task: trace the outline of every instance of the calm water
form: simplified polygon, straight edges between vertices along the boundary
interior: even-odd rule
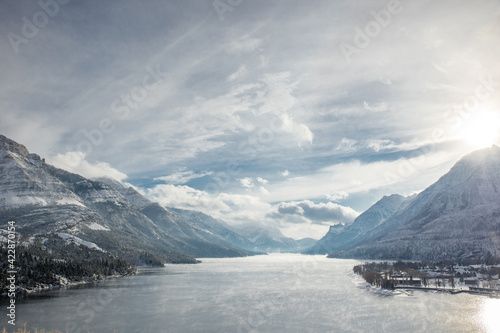
[[[58,329],[71,332],[311,332],[500,332],[500,300],[462,294],[456,295],[426,292],[416,292],[411,296],[382,296],[366,290],[358,277],[352,274],[352,268],[356,261],[327,259],[322,256],[307,256],[283,254],[232,259],[205,259],[200,265],[170,265],[165,268],[143,269],[138,276],[110,280],[92,287],[74,288],[47,292],[17,303],[17,324],[27,322],[30,328]],[[2,317],[2,325],[7,321]]]

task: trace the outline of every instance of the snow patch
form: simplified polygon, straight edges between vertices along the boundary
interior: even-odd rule
[[[38,205],[45,206],[47,205],[47,202],[42,198],[35,196],[25,196],[9,195],[9,193],[4,193],[1,197],[5,199],[5,204],[8,206],[34,205]]]
[[[83,207],[87,207],[84,204],[74,199],[67,198],[63,198],[63,199],[58,200],[54,203],[57,205],[75,205]]]
[[[103,252],[106,252],[94,243],[83,240],[81,238],[65,233],[57,233],[58,236],[63,239],[66,240],[66,244],[70,244],[73,243],[80,246],[81,245],[85,246],[85,247]]]
[[[106,227],[94,222],[93,222],[86,226],[89,228],[93,230],[98,230],[109,231],[111,230],[107,227]]]

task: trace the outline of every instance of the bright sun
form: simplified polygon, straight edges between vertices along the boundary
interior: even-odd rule
[[[463,120],[463,123],[460,129],[460,137],[476,148],[481,148],[488,147],[496,143],[500,138],[500,116],[496,113],[488,111],[477,111],[467,118]]]

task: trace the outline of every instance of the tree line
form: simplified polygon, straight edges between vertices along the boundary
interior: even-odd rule
[[[33,289],[42,285],[48,285],[57,286],[61,285],[61,280],[65,279],[69,282],[96,281],[101,280],[108,276],[135,274],[136,268],[123,259],[111,256],[109,254],[85,248],[74,249],[69,248],[66,254],[58,254],[36,246],[25,247],[20,245],[16,250],[14,265],[16,273],[16,286],[20,291],[24,289]],[[6,246],[0,247],[0,293],[4,294],[8,287],[8,283],[7,278],[11,275],[7,272],[12,271],[8,259],[8,252]],[[76,257],[75,252],[79,252]]]

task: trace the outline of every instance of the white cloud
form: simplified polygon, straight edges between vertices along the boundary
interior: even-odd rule
[[[296,137],[299,146],[305,143],[311,144],[313,140],[314,136],[312,132],[306,125],[298,123],[291,117],[287,114],[282,114],[282,120],[283,124],[282,127],[285,132],[292,133]]]
[[[260,193],[265,196],[271,195],[270,194],[270,193],[267,189],[262,186],[260,186],[259,189]]]
[[[186,186],[161,184],[149,189],[142,189],[141,192],[151,200],[155,201],[166,207],[174,207],[178,208],[199,210],[216,218],[223,218],[226,222],[234,224],[249,223],[254,224],[263,221],[265,212],[269,210],[271,206],[256,196],[250,195],[230,194],[226,193],[212,194]]]
[[[257,137],[257,144],[260,155],[264,154],[263,149],[295,149],[299,146],[312,143],[314,136],[311,130],[304,124],[298,121],[294,114],[299,112],[294,109],[297,100],[293,95],[293,91],[297,83],[292,81],[292,74],[287,72],[261,74],[258,79],[252,79],[251,83],[244,83],[233,86],[219,94],[208,97],[196,96],[192,102],[185,106],[181,106],[155,121],[150,121],[142,130],[147,133],[148,142],[144,144],[146,151],[152,151],[151,155],[142,153],[145,160],[157,159],[160,155],[162,164],[173,163],[188,159],[203,153],[208,153],[215,150],[221,150],[232,140],[244,140],[249,141],[253,135]],[[240,136],[245,133],[249,133],[247,138]],[[133,130],[126,135],[135,135]]]
[[[386,103],[380,103],[374,106],[370,106],[365,100],[363,103],[364,104],[364,108],[368,111],[374,112],[378,112],[387,111],[388,109],[388,107]],[[390,81],[386,82],[382,82],[385,84],[390,84]]]
[[[250,177],[246,177],[239,180],[242,186],[249,189],[249,188],[253,188],[255,186],[254,183],[253,179]]]
[[[373,139],[367,142],[367,147],[377,152],[385,150],[393,150],[404,151],[417,150],[422,147],[435,145],[439,143],[450,141],[447,137],[443,136],[442,138],[434,140],[430,139],[419,140],[415,140],[408,142],[404,142],[397,144],[393,141],[388,139]]]
[[[448,153],[433,151],[407,159],[403,158],[393,161],[380,161],[369,163],[363,163],[356,161],[336,164],[321,169],[312,174],[292,177],[283,182],[271,184],[268,189],[272,194],[272,202],[299,200],[303,198],[320,198],[322,193],[330,193],[333,187],[338,192],[353,194],[366,192],[375,189],[381,189],[388,194],[397,193],[405,195],[413,191],[419,191],[429,186],[445,173],[462,156],[461,152],[452,152]]]
[[[230,206],[223,201],[220,197],[215,197],[204,191],[197,190],[188,186],[178,186],[167,184],[161,184],[154,187],[155,188],[143,189],[141,192],[151,200],[155,201],[166,207],[173,207],[185,209],[197,209],[208,213],[221,212],[230,210]]]
[[[291,82],[292,76],[291,72],[280,72],[276,73],[266,73],[261,80],[265,87],[263,91],[262,101],[263,103],[258,109],[259,114],[273,113],[280,115],[291,109],[296,103],[296,99],[292,94],[297,84],[296,82]]]
[[[344,137],[341,140],[338,144],[336,148],[338,150],[346,152],[353,151],[358,141],[350,139]]]
[[[281,174],[281,175],[285,177],[289,176],[290,173],[289,170],[285,170],[279,174]]]
[[[263,85],[259,92],[259,97],[255,99],[255,105],[259,106],[253,109],[257,116],[266,120],[265,128],[270,129],[275,132],[282,132],[291,134],[295,139],[296,143],[301,146],[307,143],[311,144],[313,140],[314,136],[311,130],[304,124],[298,121],[291,115],[297,112],[295,108],[297,101],[293,94],[298,82],[292,81],[292,74],[289,72],[280,72],[276,73],[266,73],[261,80]],[[265,115],[271,117],[271,119],[264,118]]]
[[[233,81],[237,79],[239,79],[246,75],[248,72],[248,71],[245,65],[241,65],[237,71],[228,76],[227,80],[229,81]]]
[[[385,149],[389,149],[395,147],[395,145],[393,141],[389,140],[374,140],[370,142],[369,141],[368,147],[372,149],[376,152],[378,152],[381,150]]]
[[[201,178],[202,177],[213,174],[213,172],[207,172],[205,171],[200,173],[196,173],[192,171],[182,171],[167,176],[157,177],[153,179],[156,180],[160,180],[170,184],[183,184],[193,179]]]
[[[337,201],[345,199],[350,195],[347,192],[343,191],[339,191],[337,192],[333,192],[325,194],[325,196],[328,200],[333,201]]]
[[[85,160],[86,156],[84,153],[77,151],[75,152],[69,152],[65,154],[59,154],[48,160],[50,164],[67,171],[81,175],[87,178],[109,177],[121,181],[127,178],[127,175],[110,166],[108,163],[103,162],[99,162],[92,164]]]
[[[328,225],[339,223],[348,224],[352,223],[359,214],[354,209],[330,202],[322,203],[324,202],[316,203],[309,200],[304,200],[297,202],[284,202],[280,203],[274,207],[274,212],[267,215],[273,218],[293,223],[321,224]]]
[[[264,179],[260,177],[257,177],[256,180],[260,183],[264,185],[267,185],[269,183],[268,180]]]

